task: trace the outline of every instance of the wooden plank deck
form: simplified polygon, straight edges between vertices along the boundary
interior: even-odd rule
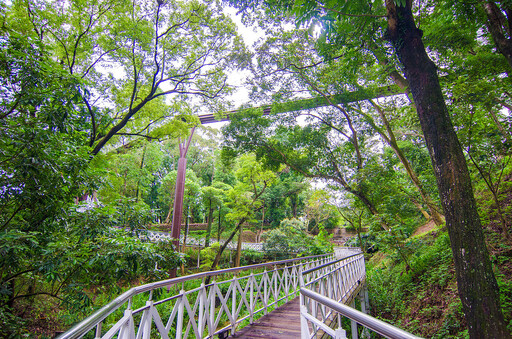
[[[259,319],[251,325],[246,326],[229,338],[249,338],[284,339],[296,339],[300,338],[300,298],[297,297]]]

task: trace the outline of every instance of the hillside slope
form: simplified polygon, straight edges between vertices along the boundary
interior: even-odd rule
[[[448,234],[444,228],[427,224],[419,227],[405,243],[405,247],[408,251],[410,268],[406,270],[406,265],[397,254],[390,250],[378,252],[368,260],[368,280],[372,315],[376,316],[420,336],[427,338],[468,338],[462,306],[457,293],[457,285]],[[508,327],[512,332],[512,241],[504,236],[496,207],[485,193],[478,194],[480,215],[485,226],[486,241],[494,267],[495,274],[500,288],[501,304]],[[512,203],[512,185],[504,185],[502,205],[505,211],[506,225],[512,224],[512,217],[508,211]],[[512,178],[508,177],[507,183],[512,183]]]

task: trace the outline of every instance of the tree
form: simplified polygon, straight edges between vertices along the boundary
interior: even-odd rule
[[[412,2],[408,1],[402,6],[395,6],[395,2],[387,1],[386,8],[389,16],[387,35],[404,67],[405,78],[408,79],[418,115],[436,174],[437,183],[447,223],[456,270],[459,292],[468,324],[470,336],[474,338],[503,338],[510,337],[501,312],[497,284],[493,272],[474,198],[471,181],[463,153],[452,125],[439,82],[436,66],[427,54],[421,38],[421,31],[416,27],[412,11]]]
[[[0,38],[0,143],[2,150],[0,157],[0,290],[0,318],[9,320],[0,328],[0,337],[22,336],[26,334],[20,328],[25,320],[15,317],[21,308],[29,319],[32,305],[39,308],[42,303],[58,302],[78,315],[89,310],[94,300],[88,293],[99,284],[113,285],[117,282],[143,274],[150,279],[163,278],[155,265],[156,261],[160,267],[170,268],[177,265],[180,259],[173,251],[141,241],[122,230],[114,230],[112,226],[140,228],[138,221],[151,217],[149,211],[109,207],[90,210],[75,204],[75,198],[98,188],[97,174],[90,165],[90,149],[87,145],[88,135],[83,132],[89,125],[83,100],[84,87],[80,79],[61,70],[40,42],[17,34],[2,26]]]
[[[493,1],[486,1],[481,4],[487,17],[486,25],[498,50],[505,58],[509,64],[512,68],[512,38],[510,22],[512,11],[510,4],[506,2],[502,3]],[[476,8],[477,12],[480,8]]]
[[[120,148],[117,152],[113,152],[96,156],[91,162],[90,167],[102,172],[105,183],[98,192],[101,202],[108,204],[124,198],[132,198],[137,202],[142,201],[149,202],[148,198],[157,175],[163,166],[164,154],[159,144],[141,140],[141,143],[133,143],[130,148]]]
[[[333,247],[330,241],[330,237],[327,232],[321,228],[318,235],[314,237],[307,233],[307,227],[302,221],[295,219],[283,219],[278,227],[273,229],[265,233],[265,240],[263,248],[267,256],[274,258],[276,260],[289,258],[291,254],[297,254],[316,255],[328,253],[332,253]]]
[[[247,152],[254,152],[258,158],[267,166],[274,169],[282,163],[294,171],[305,177],[323,180],[340,188],[360,200],[373,216],[380,218],[382,229],[390,230],[389,220],[380,217],[380,210],[370,196],[370,188],[365,182],[364,167],[371,159],[371,153],[364,143],[354,141],[358,138],[366,139],[357,133],[355,129],[346,127],[345,115],[339,116],[331,110],[319,113],[320,118],[312,117],[307,121],[307,125],[297,119],[293,113],[262,117],[262,112],[255,110],[248,110],[239,112],[231,117],[231,123],[223,128],[225,138],[223,151],[225,156]],[[357,123],[364,122],[358,118]],[[356,124],[355,118],[351,126]]]
[[[207,186],[202,188],[203,195],[203,204],[206,208],[208,212],[207,219],[207,229],[205,237],[205,247],[209,246],[210,239],[214,214],[215,209],[220,209],[222,205],[225,192],[219,187],[218,182],[214,182],[212,186]]]
[[[328,41],[338,45],[337,39],[351,27],[368,28],[363,34],[376,32],[373,28],[382,25],[384,36],[391,44],[394,52],[402,65],[415,105],[418,116],[435,171],[442,206],[445,214],[455,265],[459,292],[469,329],[470,338],[510,338],[500,307],[498,288],[484,240],[481,223],[478,215],[470,178],[463,153],[453,127],[440,84],[435,63],[429,58],[422,40],[422,31],[417,28],[412,10],[413,4],[412,0],[399,1],[387,0],[383,3],[370,3],[362,1],[341,2],[337,3],[316,1],[286,2],[266,3],[274,9],[285,10],[296,15],[298,21],[304,23],[318,22],[324,27]],[[386,17],[386,22],[378,20]]]
[[[339,103],[331,100],[334,95],[349,89],[354,90],[365,84],[372,86],[376,76],[369,72],[380,73],[379,67],[372,65],[372,60],[376,57],[367,53],[359,53],[354,56],[354,51],[344,46],[342,54],[334,57],[338,62],[323,62],[318,54],[322,52],[322,47],[317,45],[307,30],[297,30],[285,31],[278,30],[267,37],[257,48],[258,63],[254,83],[260,89],[261,93],[257,93],[257,98],[271,97],[275,100],[289,100],[293,93],[301,94],[307,90],[312,96],[323,98],[333,109],[333,113],[325,114],[319,109],[300,112],[307,116],[316,118],[321,122],[339,132],[353,143],[355,152],[360,160],[359,165],[364,161],[364,136],[358,135],[364,133],[365,124],[358,123],[353,117],[355,113],[361,115],[367,125],[380,135],[383,141],[391,147],[403,165],[412,182],[416,187],[431,214],[425,217],[432,218],[439,226],[443,221],[436,204],[426,191],[397,142],[393,128],[383,108],[370,99],[371,106],[367,105],[360,101],[355,103]],[[364,64],[364,73],[358,72],[356,76],[351,69],[347,72],[345,59],[358,57],[357,62]],[[347,125],[346,132],[339,124],[336,114],[344,117]],[[402,84],[405,80],[396,80],[399,76],[398,72],[393,70],[393,78],[398,85]],[[376,45],[372,40],[370,51],[375,54]],[[377,112],[375,119],[372,110]],[[382,121],[382,127],[376,120]]]
[[[314,190],[309,198],[307,202],[306,209],[306,215],[309,222],[308,227],[308,231],[311,232],[315,229],[319,229],[320,225],[329,219],[333,218],[337,215],[335,207],[330,202],[331,198],[330,193],[323,189],[321,190]],[[314,224],[313,225],[312,229],[310,224]]]
[[[237,254],[235,260],[235,266],[240,266],[241,242],[242,238],[243,224],[253,218],[255,211],[261,207],[261,197],[265,190],[275,182],[275,175],[272,171],[264,169],[253,154],[246,154],[237,159],[236,165],[236,175],[238,182],[228,193],[229,200],[228,204],[232,210],[225,217],[234,222],[236,226],[228,238],[222,246],[215,259],[212,268],[218,265],[220,259],[223,251],[238,232],[239,234],[237,249]]]
[[[262,242],[261,238],[264,233],[264,229],[272,229],[279,226],[281,222],[285,219],[297,218],[303,215],[308,192],[310,185],[309,181],[289,168],[282,166],[276,174],[276,180],[273,185],[267,188],[262,196],[263,207],[256,213],[256,218],[261,223],[256,230],[256,242]]]
[[[196,97],[215,112],[222,106],[223,100],[209,100],[215,98],[220,99],[228,90],[226,71],[243,59],[245,53],[241,39],[236,35],[235,26],[216,4],[197,1],[185,2],[104,0],[99,2],[83,0],[58,2],[16,1],[9,7],[8,19],[14,29],[49,47],[63,70],[86,81],[89,95],[82,98],[90,125],[88,132],[92,155],[98,154],[110,140],[140,136],[149,140],[161,138],[168,135],[185,136],[189,126],[198,122],[191,110],[189,97]],[[168,98],[170,104],[166,104],[164,97]]]

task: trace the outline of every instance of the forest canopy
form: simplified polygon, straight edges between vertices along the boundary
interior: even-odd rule
[[[206,223],[205,232],[183,231],[186,236],[200,236],[207,244],[254,235],[256,241],[267,240],[268,253],[277,258],[289,253],[278,248],[300,247],[312,253],[329,251],[327,230],[346,227],[357,231],[359,245],[391,251],[406,275],[420,272],[418,245],[411,238],[420,225],[431,223],[440,234],[433,246],[450,246],[459,295],[470,338],[509,337],[512,301],[501,292],[510,287],[510,258],[511,96],[512,40],[509,2],[408,1],[225,1],[69,0],[64,1],[18,0],[0,4],[0,318],[4,324],[0,336],[28,332],[32,300],[68,311],[64,323],[69,326],[100,305],[95,292],[116,285],[109,298],[129,284],[166,278],[170,271],[187,261],[170,245],[143,241],[137,234],[151,228],[168,231],[174,204],[180,144],[194,133],[189,153],[183,205],[183,224]],[[220,118],[230,111],[230,122],[220,129],[200,125],[198,114],[210,113]],[[232,111],[240,87],[249,90],[249,103]],[[230,83],[230,76],[242,70],[248,76],[245,84]],[[260,37],[252,46],[246,46],[247,27]],[[222,250],[206,265],[213,269],[221,263]],[[227,5],[235,7],[243,25],[228,14]],[[233,263],[242,262],[240,246]]]

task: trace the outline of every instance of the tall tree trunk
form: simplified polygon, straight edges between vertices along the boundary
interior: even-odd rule
[[[143,149],[140,165],[139,169],[140,171],[141,172],[144,167],[145,154],[146,150],[146,146],[147,144],[145,142]],[[139,200],[140,184],[140,180],[142,172],[141,174],[140,172],[139,178],[137,182],[136,193],[136,202],[140,201]]]
[[[189,231],[190,219],[190,206],[187,206],[187,214],[185,222],[185,232],[182,247],[181,252],[184,253],[186,248],[186,244],[188,236]]]
[[[422,41],[422,31],[416,28],[411,9],[413,0],[407,0],[406,6],[395,6],[395,0],[386,0],[388,15],[388,24],[387,37],[391,42],[405,70],[405,75],[409,83],[434,169],[442,205],[444,209],[456,271],[459,294],[463,307],[471,338],[510,338],[500,307],[498,286],[494,275],[485,242],[481,223],[477,211],[469,174],[463,153],[451,122],[438,79],[436,66],[428,56]]]
[[[511,13],[511,8],[505,4],[501,5],[505,8],[499,8],[494,1],[483,2],[484,9],[488,19],[487,24],[488,29],[492,37],[499,52],[504,56],[511,67],[512,67],[512,40],[510,37],[510,30],[509,21]]]
[[[218,229],[217,238],[217,242],[220,242],[221,232],[222,228],[221,230],[221,209],[223,209],[219,206],[218,223]]]
[[[237,249],[235,259],[235,267],[239,267],[240,265],[241,258],[242,242],[243,226],[241,225],[239,229],[239,235],[237,243]]]
[[[244,217],[243,219],[239,221],[239,222],[231,234],[228,238],[220,248],[210,268],[210,271],[214,270],[215,267],[219,264],[222,254],[228,245],[239,230],[240,228],[241,230],[242,225],[246,220]],[[211,277],[207,277],[204,284],[208,285],[211,279]]]
[[[183,213],[183,206],[187,159],[186,156],[196,127],[192,127],[189,137],[187,141],[179,144],[180,157],[178,161],[177,175],[175,187],[175,193],[173,209],[173,213],[171,231],[172,243],[174,247],[175,251],[179,252],[179,241],[181,230],[181,225]],[[172,278],[176,277],[176,269],[172,269],[169,276]]]
[[[292,203],[293,218],[297,218],[298,203],[297,199],[298,200],[297,194],[293,194],[290,198],[290,199]]]
[[[186,250],[187,236],[188,238],[190,219],[190,206],[188,206],[187,209],[187,214],[185,224],[185,232],[181,250],[180,252],[184,254]],[[182,263],[181,268],[181,274],[184,275],[185,275],[185,263]]]
[[[208,247],[209,245],[211,234],[212,221],[213,217],[213,212],[211,199],[209,199],[209,210],[208,214],[207,227],[205,239],[205,247]]]
[[[164,221],[165,224],[169,224],[170,223],[173,211],[174,199],[171,199],[169,205],[169,210],[166,217]]]
[[[259,234],[257,234],[257,241],[255,242],[261,242],[261,237],[263,233],[263,227],[265,219],[265,206],[263,203],[262,216],[262,221]]]

